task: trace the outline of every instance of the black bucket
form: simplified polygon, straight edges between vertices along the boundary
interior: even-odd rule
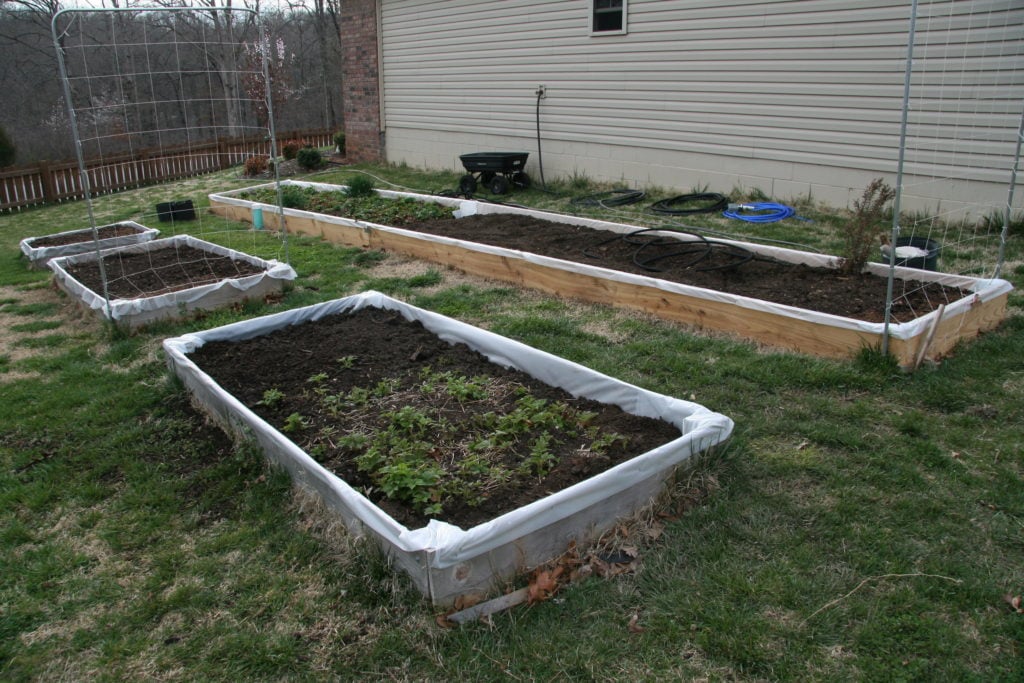
[[[185,220],[194,220],[196,217],[194,206],[192,200],[181,200],[177,201],[158,203],[156,207],[159,222],[167,222]]]
[[[923,237],[912,236],[910,237],[901,237],[896,240],[896,256],[895,265],[899,266],[933,271],[937,271],[937,264],[941,249],[941,244],[931,239]],[[917,253],[910,255],[901,253],[901,247],[913,247]],[[886,262],[888,262],[888,254],[883,252]]]

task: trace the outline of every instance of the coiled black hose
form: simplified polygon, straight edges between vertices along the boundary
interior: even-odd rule
[[[610,191],[592,194],[574,198],[570,200],[570,204],[575,207],[598,207],[607,208],[624,206],[633,204],[642,200],[646,195],[644,191],[625,189],[615,189]]]
[[[728,198],[719,193],[707,192],[681,195],[661,200],[651,205],[650,210],[655,213],[673,215],[689,215],[720,212],[728,207]],[[704,205],[692,206],[695,202],[706,202]]]

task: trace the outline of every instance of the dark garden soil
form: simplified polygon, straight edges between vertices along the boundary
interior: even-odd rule
[[[92,229],[83,231],[75,231],[68,234],[42,237],[32,239],[29,243],[33,248],[41,248],[67,245],[90,241],[94,239]],[[117,225],[105,226],[97,229],[96,233],[99,240],[138,234],[140,233],[139,229],[133,226],[117,224]]]
[[[339,192],[318,191],[310,188],[291,191],[302,196],[302,205],[295,208],[375,222],[419,232],[443,236],[617,270],[819,312],[871,322],[884,322],[888,278],[866,273],[846,274],[834,269],[786,263],[698,235],[695,243],[682,243],[646,228],[624,236],[604,231],[513,214],[478,215],[462,218],[424,216],[418,219],[398,204],[392,214],[377,206],[388,202],[379,198],[362,206]],[[907,322],[966,295],[957,289],[915,280],[895,281],[892,322]],[[275,204],[277,195],[264,189],[241,196]]]
[[[249,262],[215,254],[185,245],[180,245],[133,253],[117,253],[104,256],[103,263],[108,284],[108,293],[111,298],[132,299],[159,295],[212,283],[225,279],[241,277],[261,273],[264,269]],[[66,269],[69,274],[93,292],[103,292],[103,287],[99,262],[94,260],[67,265]]]
[[[554,434],[548,448],[553,456],[550,471],[540,477],[536,472],[510,477],[498,486],[486,486],[465,500],[456,495],[433,493],[430,502],[444,508],[436,517],[466,529],[570,485],[680,436],[679,430],[664,421],[634,416],[614,407],[575,397],[514,370],[499,367],[463,344],[449,345],[417,323],[408,322],[398,314],[374,308],[331,317],[244,341],[207,343],[190,357],[223,388],[287,435],[337,476],[364,493],[399,522],[413,529],[424,525],[429,517],[406,502],[385,498],[381,481],[358,468],[356,458],[367,450],[343,444],[346,435],[384,427],[387,415],[403,409],[423,411],[439,424],[453,424],[455,437],[434,437],[426,461],[453,473],[473,455],[474,449],[464,442],[472,436],[462,426],[490,411],[502,416],[513,410],[524,395],[553,404],[564,400],[567,411],[585,410],[597,414],[587,423],[601,434],[622,436],[604,454],[587,448],[593,435]],[[436,388],[426,390],[423,377],[438,375],[483,379],[502,389],[484,400],[478,396],[457,400]],[[538,428],[534,425],[518,436],[513,457],[496,464],[514,471],[536,441]],[[365,410],[339,399],[359,391],[387,386]]]
[[[408,225],[407,229],[527,252],[622,271],[870,322],[884,322],[887,278],[869,274],[844,275],[835,270],[790,264],[763,257],[713,241],[682,245],[678,240],[661,238],[646,231],[622,238],[603,231],[510,214],[495,214],[425,221]],[[965,296],[960,290],[930,283],[896,281],[892,312],[894,322],[906,322],[929,312],[940,303],[949,303]]]

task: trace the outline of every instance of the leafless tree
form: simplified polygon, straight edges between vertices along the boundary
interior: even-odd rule
[[[304,4],[280,5],[257,16],[258,0],[194,0],[192,11],[180,10],[187,0],[160,0],[168,11],[132,11],[135,0],[100,0],[117,12],[82,11],[61,14],[57,22],[59,39],[69,74],[89,73],[90,77],[69,79],[80,135],[102,141],[105,153],[120,145],[123,151],[234,134],[266,126],[258,117],[258,103],[244,91],[244,77],[255,68],[244,59],[245,49],[258,43],[261,27],[288,56],[276,65],[278,82],[288,93],[283,106],[274,105],[278,131],[301,128],[337,128],[341,119],[341,99],[338,0],[309,0]],[[6,102],[18,102],[18,107],[0,107],[0,122],[18,144],[19,163],[28,164],[40,159],[66,159],[75,156],[50,27],[51,18],[61,9],[60,0],[0,0],[0,88]],[[232,5],[244,11],[224,11]]]

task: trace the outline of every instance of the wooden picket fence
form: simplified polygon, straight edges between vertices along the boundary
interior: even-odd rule
[[[268,153],[268,141],[262,137],[236,137],[205,144],[196,144],[171,148],[157,148],[139,151],[133,154],[88,161],[85,165],[90,189],[93,195],[105,194],[215,172],[243,162],[251,156]],[[83,199],[85,194],[77,160],[53,162],[45,161],[33,166],[0,171],[0,212],[10,212],[29,207]],[[285,141],[294,139],[303,140],[318,148],[333,146],[333,130],[300,130],[279,134],[277,155]]]

